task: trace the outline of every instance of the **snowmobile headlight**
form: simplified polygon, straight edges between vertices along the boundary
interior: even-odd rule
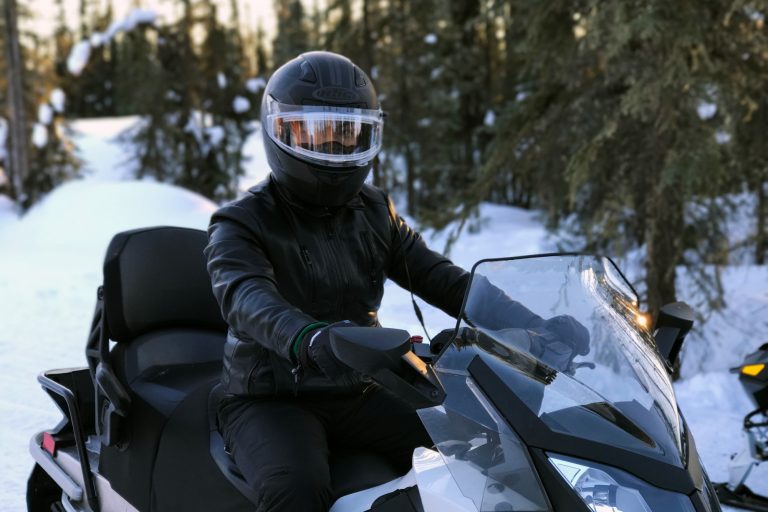
[[[549,460],[561,475],[581,498],[592,512],[664,512],[668,511],[695,512],[693,505],[688,497],[682,494],[657,488],[623,471],[610,467],[565,456],[549,453]],[[654,503],[652,508],[648,503]]]

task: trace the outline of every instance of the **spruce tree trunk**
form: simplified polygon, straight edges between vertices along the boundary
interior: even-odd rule
[[[416,216],[417,207],[416,202],[414,157],[411,146],[412,123],[410,117],[411,104],[410,91],[408,87],[408,65],[410,58],[406,22],[408,14],[406,10],[407,6],[405,0],[400,0],[397,7],[398,17],[398,31],[401,47],[401,57],[397,67],[399,74],[398,87],[400,117],[399,122],[400,137],[405,158],[406,168],[407,211],[409,215]]]
[[[362,58],[360,64],[362,68],[369,76],[373,74],[372,70],[375,64],[373,47],[375,43],[372,36],[371,19],[371,0],[363,0],[362,9],[362,47],[363,45]],[[380,174],[380,165],[378,157],[373,160],[372,172],[373,186],[382,187],[382,180]]]
[[[6,31],[5,37],[8,72],[8,93],[10,136],[10,152],[8,156],[9,177],[12,199],[23,201],[25,196],[24,183],[29,166],[28,155],[27,151],[28,147],[23,95],[23,74],[24,66],[20,47],[17,21],[16,0],[4,0],[3,14]]]
[[[649,209],[647,213],[647,249],[646,276],[648,303],[648,309],[655,318],[662,306],[676,300],[676,267],[680,260],[682,253],[682,238],[684,225],[683,214],[683,203],[681,195],[673,186],[666,186],[661,190],[649,201]]]
[[[482,115],[478,109],[480,102],[476,88],[463,89],[459,98],[459,113],[464,149],[463,153],[465,170],[461,173],[458,186],[462,187],[467,186],[474,175],[473,171],[474,165],[474,133],[476,129],[482,122]],[[474,23],[480,12],[480,2],[476,0],[453,0],[451,6],[454,24],[462,29],[461,46],[465,56],[469,56],[473,54],[477,45]],[[467,84],[476,79],[473,75],[480,71],[469,66],[465,71],[465,75],[459,78]]]
[[[765,180],[758,180],[757,187],[757,197],[756,214],[757,218],[756,241],[756,254],[755,258],[756,264],[761,265],[766,264],[766,255],[768,252],[768,232],[766,226],[766,218],[768,215],[768,206],[766,203],[766,184]]]

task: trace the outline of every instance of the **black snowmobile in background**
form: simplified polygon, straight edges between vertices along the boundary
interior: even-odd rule
[[[729,482],[716,484],[715,488],[722,503],[758,512],[768,512],[768,498],[754,493],[745,483],[753,469],[762,462],[768,459],[768,343],[761,345],[758,350],[748,355],[740,366],[731,369],[731,373],[738,373],[740,382],[756,409],[746,415],[742,422],[748,445],[738,453],[733,456],[729,468]]]
[[[611,260],[588,255],[558,254],[479,261],[473,268],[459,321],[426,344],[413,343],[406,331],[382,328],[345,328],[332,331],[332,347],[341,361],[412,403],[435,444],[414,450],[412,470],[404,475],[396,473],[380,455],[331,446],[331,470],[335,499],[331,512],[373,511],[466,512],[491,511],[561,512],[716,512],[721,509],[675,398],[670,373],[692,321],[692,310],[680,302],[664,307],[653,333],[642,323],[636,293]],[[216,425],[218,385],[226,327],[211,291],[202,251],[207,241],[206,232],[179,228],[149,228],[117,234],[108,249],[91,332],[86,348],[87,367],[44,372],[37,380],[65,415],[59,424],[32,437],[29,447],[35,463],[28,485],[27,500],[29,511],[252,511],[257,500],[224,447]],[[541,346],[506,313],[512,297],[543,318],[568,315],[588,331],[588,348],[574,352],[564,343]]]

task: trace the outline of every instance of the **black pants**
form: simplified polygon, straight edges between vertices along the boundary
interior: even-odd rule
[[[257,511],[327,511],[333,499],[328,459],[330,450],[338,447],[364,449],[379,453],[389,459],[404,475],[410,467],[413,449],[418,446],[431,446],[432,442],[414,410],[395,395],[377,386],[370,386],[364,393],[349,397],[275,398],[226,398],[219,409],[219,424],[222,435],[240,471],[259,496]]]

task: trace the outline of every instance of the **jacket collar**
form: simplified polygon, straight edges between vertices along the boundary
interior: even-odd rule
[[[332,216],[339,211],[344,208],[359,210],[365,209],[365,204],[359,193],[344,205],[334,208],[327,207],[308,204],[297,197],[287,189],[278,184],[271,172],[267,179],[267,186],[276,194],[278,200],[282,200],[292,207],[317,217]],[[248,190],[250,193],[254,193],[264,185],[258,184]]]

